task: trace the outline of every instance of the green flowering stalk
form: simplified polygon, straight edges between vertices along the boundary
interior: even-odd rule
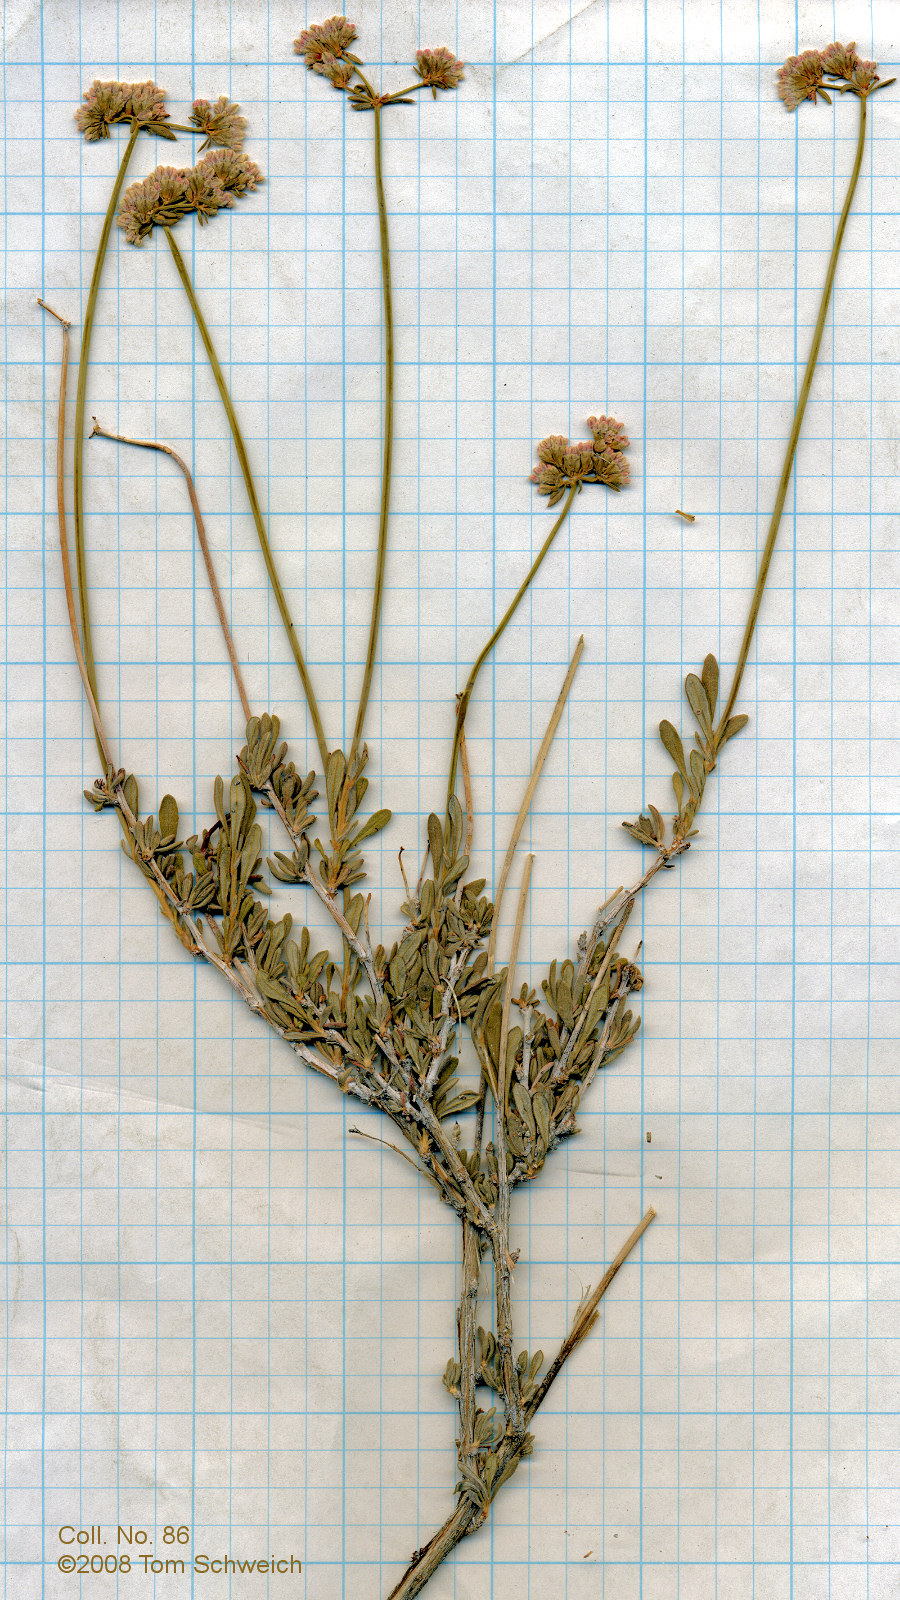
[[[394,409],[394,331],[389,236],[382,163],[382,110],[390,105],[411,104],[410,96],[419,89],[430,88],[436,100],[438,90],[453,90],[464,79],[463,64],[445,47],[418,51],[415,69],[418,81],[390,94],[378,93],[363,72],[363,62],[347,48],[357,40],[357,27],[344,16],[335,16],[322,23],[310,25],[294,42],[295,53],[303,57],[309,70],[328,79],[337,90],[347,94],[353,110],[373,113],[374,167],[379,220],[385,335],[385,379],[383,464],[376,565],[365,667],[348,763],[352,768],[363,732],[378,642],[387,550],[392,468]]]
[[[587,419],[593,435],[591,442],[573,444],[564,436],[553,434],[537,445],[538,465],[531,474],[531,481],[537,484],[539,494],[548,496],[548,505],[552,507],[565,495],[565,503],[508,608],[475,661],[458,702],[448,781],[448,801],[456,793],[458,763],[467,712],[481,668],[513,617],[568,516],[575,499],[585,484],[601,484],[618,492],[630,482],[630,472],[625,452],[630,442],[622,425],[613,418],[602,416]]]
[[[134,84],[97,80],[82,95],[84,104],[76,109],[74,121],[89,145],[110,138],[113,126],[129,124],[130,131],[109,199],[94,262],[85,314],[78,368],[75,411],[74,496],[73,516],[75,557],[81,617],[83,655],[92,694],[96,699],[97,687],[91,627],[85,547],[83,464],[86,390],[96,303],[108,246],[123,184],[140,132],[174,142],[178,132],[195,135],[199,130],[206,134],[206,144],[220,144],[237,151],[243,140],[244,119],[238,115],[238,109],[222,97],[212,109],[207,101],[195,101],[191,127],[172,123],[165,107],[165,92],[151,80]]]

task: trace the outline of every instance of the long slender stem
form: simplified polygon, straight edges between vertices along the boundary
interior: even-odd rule
[[[383,463],[376,566],[367,649],[363,680],[348,764],[349,769],[361,740],[370,693],[379,633],[385,571],[392,469],[394,413],[394,333],[388,224],[383,180],[381,107],[377,103],[373,105],[374,117],[375,179],[379,219],[385,335],[385,378]]]
[[[257,496],[244,440],[219,361],[187,268],[171,229],[165,225],[164,231],[176,267],[188,298],[225,410],[241,469],[264,561],[292,653],[302,682],[315,732],[323,768],[327,767],[328,748],[310,675],[296,635],[293,622],[275,565]]]
[[[584,647],[584,637],[580,636],[562,687],[539,749],[512,831],[498,882],[494,903],[488,949],[487,976],[492,978],[494,971],[497,933],[499,929],[499,912],[520,836],[529,812],[536,788],[566,703]]]
[[[94,690],[89,676],[81,642],[72,583],[65,509],[64,478],[64,459],[67,379],[69,359],[69,335],[70,323],[39,298],[37,303],[61,324],[63,342],[58,409],[56,472],[57,486],[57,517],[62,570],[68,618],[76,661],[91,714],[98,751],[106,767],[113,767],[112,754],[102,722]]]
[[[90,349],[98,290],[120,193],[137,139],[140,125],[134,121],[119,167],[107,208],[95,259],[85,314],[78,369],[74,426],[74,535],[77,579],[83,630],[83,651],[88,679],[96,701],[97,687],[90,618],[85,553],[83,498],[83,471],[84,417]]]
[[[216,575],[192,476],[186,464],[173,448],[160,442],[133,438],[109,431],[94,417],[91,437],[101,437],[133,446],[157,451],[168,455],[180,469],[185,479],[207,577],[246,722],[250,720],[252,714],[224,604]]]
[[[867,96],[863,93],[858,95],[860,106],[859,130],[855,160],[833,244],[811,347],[798,399],[771,520],[730,692],[718,727],[723,729],[732,713],[738,695],[756,625],[783,511],[807,403],[820,349],[840,251],[860,173],[866,136]]]
[[[455,791],[460,739],[472,693],[482,666],[515,613],[570,511],[578,485],[573,484],[558,516],[527,574],[502,618],[475,661],[464,689],[459,698],[448,782],[447,805]]]

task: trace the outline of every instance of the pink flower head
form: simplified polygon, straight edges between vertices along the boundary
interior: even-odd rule
[[[186,198],[189,208],[197,217],[199,225],[203,226],[224,207],[229,207],[233,205],[232,199],[215,176],[200,161],[186,176]]]
[[[456,59],[454,53],[444,46],[433,49],[424,49],[417,51],[415,71],[424,84],[431,87],[435,100],[437,88],[449,90],[455,88],[463,78],[464,62]]]
[[[238,104],[229,102],[226,96],[222,94],[214,105],[204,99],[195,100],[190,115],[190,122],[207,136],[199,148],[199,153],[213,146],[238,151],[242,148],[247,122],[240,113]]]
[[[562,467],[565,453],[569,446],[568,437],[557,435],[552,435],[541,441],[537,447],[537,455],[540,462]]]
[[[332,75],[325,64],[328,57],[337,60],[347,59],[357,65],[356,58],[347,54],[347,48],[357,37],[357,27],[344,16],[335,16],[322,23],[310,25],[294,42],[295,53],[304,56],[308,69],[317,71],[326,76]]]
[[[558,502],[567,490],[574,488],[580,491],[584,483],[599,483],[618,491],[630,481],[628,464],[623,452],[629,441],[621,425],[612,418],[591,418],[589,424],[594,434],[592,441],[571,443],[565,436],[550,435],[537,445],[537,454],[540,465],[531,473],[531,481],[537,484],[540,494],[548,496],[550,506]]]
[[[789,111],[795,110],[806,98],[816,103],[817,90],[822,87],[823,73],[823,61],[819,51],[809,50],[798,56],[789,57],[777,74],[778,93]]]
[[[151,234],[155,226],[173,226],[184,216],[195,213],[202,226],[220,210],[234,206],[233,196],[241,196],[253,190],[264,179],[260,169],[243,153],[220,149],[211,151],[192,169],[158,168],[145,179],[130,186],[122,198],[117,221],[129,242],[139,245]]]
[[[326,56],[318,66],[314,69],[327,77],[334,86],[340,90],[347,89],[355,73],[355,66],[351,61],[330,56]]]
[[[630,469],[626,458],[622,452],[606,448],[594,454],[594,469],[596,481],[618,491],[630,482]]]
[[[216,181],[226,195],[225,204],[231,205],[230,195],[240,197],[256,189],[265,179],[260,168],[245,154],[227,149],[210,150],[198,164],[206,176]]]
[[[855,42],[851,42],[847,46],[837,42],[827,45],[820,55],[823,70],[825,74],[844,79],[849,81],[859,62],[855,49]]]
[[[140,246],[156,225],[172,226],[191,209],[188,197],[189,171],[160,166],[146,178],[130,186],[121,200],[117,221],[118,226],[124,230],[127,241]]]
[[[850,77],[850,84],[862,95],[866,95],[879,80],[879,76],[876,63],[858,59]]]
[[[85,104],[77,109],[75,115],[77,125],[88,143],[110,137],[109,130],[113,123],[133,121],[156,132],[167,119],[164,91],[151,81],[135,84],[96,80],[83,95]]]
[[[604,416],[588,418],[588,425],[592,432],[596,449],[607,447],[612,450],[621,452],[628,448],[630,441],[622,425],[613,418]]]

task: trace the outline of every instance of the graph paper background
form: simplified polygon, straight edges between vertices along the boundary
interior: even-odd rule
[[[365,643],[380,458],[380,301],[369,126],[290,53],[306,15],[281,1],[9,0],[5,15],[6,549],[6,876],[8,1075],[5,1595],[11,1600],[121,1595],[380,1600],[452,1504],[454,1413],[438,1377],[453,1350],[457,1226],[394,1156],[347,1133],[378,1127],[309,1077],[174,944],[114,836],[80,801],[96,762],[67,634],[53,511],[59,332],[34,306],[39,292],[80,329],[100,223],[123,140],[83,145],[71,115],[93,77],[157,78],[178,121],[196,94],[240,100],[266,187],[183,245],[238,404],[282,572],[334,740],[352,723]],[[524,1345],[555,1350],[580,1297],[650,1202],[659,1215],[538,1420],[536,1453],[427,1592],[442,1600],[885,1600],[900,1593],[898,1238],[897,440],[900,435],[900,103],[890,90],[873,103],[869,144],[762,621],[741,700],[752,721],[712,781],[697,847],[644,901],[643,1040],[596,1085],[574,1140],[516,1202],[516,1317]],[[619,497],[588,490],[480,684],[470,719],[480,869],[494,882],[513,813],[578,634],[586,653],[527,832],[536,860],[524,957],[536,982],[640,857],[617,824],[648,799],[667,805],[667,762],[653,732],[661,715],[685,724],[679,682],[711,650],[733,664],[855,140],[854,104],[784,113],[772,72],[790,51],[851,36],[884,64],[900,57],[897,5],[675,0],[440,4],[356,4],[364,58],[395,87],[418,46],[447,42],[470,64],[460,92],[390,113],[385,134],[398,338],[397,478],[382,647],[369,724],[374,793],[396,816],[372,853],[374,933],[399,926],[398,847],[415,857],[446,766],[455,690],[550,524],[528,481],[535,440],[610,410],[632,434],[633,486]],[[102,700],[121,758],[140,775],[145,810],[168,788],[201,825],[242,735],[180,479],[166,462],[95,440],[86,449],[89,546]],[[99,302],[87,408],[110,427],[171,442],[193,466],[254,702],[279,711],[301,761],[315,758],[220,407],[167,251],[112,241]],[[302,1558],[303,1577],[73,1577],[57,1571],[60,1525],[189,1525],[196,1554]],[[191,154],[139,144],[131,172]]]

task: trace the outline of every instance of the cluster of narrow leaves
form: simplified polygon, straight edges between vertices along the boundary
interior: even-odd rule
[[[508,1439],[505,1424],[495,1405],[486,1409],[478,1405],[475,1412],[472,1449],[468,1460],[460,1460],[460,1478],[456,1486],[457,1495],[472,1502],[482,1511],[486,1510],[500,1487],[516,1470],[522,1459],[532,1454],[535,1442],[532,1433],[523,1432],[514,1452],[501,1453],[501,1445]],[[504,1393],[499,1346],[493,1333],[478,1325],[475,1367],[476,1384],[492,1391],[503,1399]],[[521,1351],[517,1357],[516,1368],[518,1390],[523,1406],[527,1407],[538,1389],[538,1375],[544,1361],[543,1352]],[[462,1371],[459,1361],[450,1360],[443,1375],[444,1386],[454,1398],[459,1399]]]
[[[715,657],[708,653],[701,674],[689,673],[685,680],[685,694],[697,725],[693,746],[686,752],[682,738],[673,724],[666,718],[659,723],[659,735],[663,745],[675,764],[672,782],[678,808],[672,822],[671,836],[667,837],[666,822],[658,809],[650,804],[647,815],[641,814],[635,822],[625,822],[621,825],[642,845],[654,849],[666,859],[682,852],[697,833],[692,825],[702,800],[707,777],[715,768],[718,755],[723,746],[746,726],[749,719],[743,714],[729,717],[727,721],[716,726],[715,718],[719,692],[719,667]]]
[[[477,1329],[478,1348],[476,1359],[476,1376],[479,1382],[502,1396],[503,1388],[499,1349],[495,1335],[479,1325]],[[538,1387],[538,1375],[544,1363],[543,1351],[537,1351],[530,1357],[527,1351],[522,1351],[517,1358],[520,1396],[524,1404],[528,1404]],[[462,1372],[461,1364],[452,1358],[448,1363],[442,1378],[445,1387],[453,1397],[459,1398]]]
[[[468,1027],[489,1082],[508,1085],[500,1096],[509,1186],[534,1178],[552,1150],[575,1131],[579,1099],[598,1070],[609,1064],[632,1040],[640,1023],[624,1003],[643,983],[639,969],[614,950],[616,929],[605,943],[597,928],[581,939],[578,961],[554,962],[543,984],[543,1001],[525,985],[513,1002],[522,1020],[508,1029],[504,1062],[499,1061],[504,970],[489,977],[486,947],[494,911],[482,878],[466,882],[465,818],[455,797],[443,826],[436,815],[429,817],[426,865],[402,907],[407,920],[400,937],[388,948],[369,939],[368,899],[357,888],[366,875],[361,846],[386,826],[391,813],[383,808],[364,818],[366,746],[349,763],[341,751],[331,752],[321,798],[312,771],[304,776],[289,759],[277,716],[252,717],[234,778],[214,782],[215,820],[199,833],[180,839],[178,803],[167,794],[156,816],[141,817],[137,780],[123,771],[108,771],[85,796],[97,809],[116,808],[125,834],[123,848],[153,887],[162,909],[186,948],[239,974],[242,992],[288,1043],[313,1051],[345,1091],[386,1111],[403,1129],[445,1200],[472,1219],[472,1193],[491,1207],[498,1194],[497,1154],[492,1142],[467,1154],[458,1126],[444,1148],[435,1148],[434,1128],[475,1106],[481,1092],[460,1082],[459,1032]],[[295,934],[291,913],[275,918],[268,911],[259,808],[278,815],[292,848],[271,854],[267,871],[282,885],[312,888],[342,931],[342,957],[315,947],[308,927]],[[313,805],[324,798],[326,828],[318,836]]]
[[[572,960],[554,961],[541,985],[546,1005],[542,1006],[536,993],[525,984],[514,1002],[523,1020],[508,1028],[504,1060],[499,1059],[502,1042],[502,992],[506,973],[499,975],[486,989],[472,1019],[473,1035],[491,1070],[492,1082],[509,1085],[507,1096],[500,1092],[507,1149],[506,1164],[510,1188],[536,1177],[550,1152],[578,1130],[576,1120],[580,1099],[598,1071],[609,1065],[635,1037],[641,1022],[625,1004],[629,995],[640,990],[643,981],[639,968],[615,950],[615,932],[606,944],[601,937],[582,935],[577,966]],[[486,1150],[487,1171],[471,1173],[487,1199],[496,1191],[496,1153],[490,1142]]]

